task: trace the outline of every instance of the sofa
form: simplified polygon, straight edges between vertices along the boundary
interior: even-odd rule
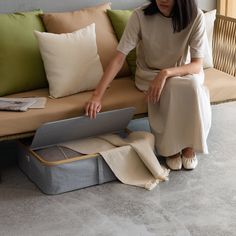
[[[0,134],[0,141],[13,140],[20,138],[32,136],[37,128],[43,123],[80,116],[84,114],[84,104],[90,97],[93,91],[85,91],[59,98],[49,98],[49,88],[47,87],[7,95],[6,97],[47,97],[47,103],[45,109],[31,109],[26,112],[12,112],[0,111],[0,121],[1,125]],[[236,44],[235,40],[236,34],[236,21],[230,18],[217,15],[214,27],[212,50],[214,67],[205,69],[205,85],[209,88],[211,103],[214,104],[230,101],[236,99],[236,74],[235,67]],[[106,92],[103,99],[103,106],[102,111],[104,111],[132,106],[136,108],[135,114],[135,118],[142,117],[147,115],[147,104],[144,98],[144,94],[135,87],[134,81],[131,77],[131,72],[127,63],[125,63],[117,78],[115,78]],[[126,3],[115,3],[115,8],[120,9],[134,8],[145,1],[126,1]],[[77,9],[87,7],[84,0],[81,6],[73,6],[69,10],[67,6],[63,9],[62,5],[54,10],[59,11],[79,10]],[[14,11],[18,10],[29,10],[26,1],[23,6],[13,2],[14,7]],[[111,57],[106,57],[103,61],[103,70],[107,65]],[[39,7],[33,4],[40,4],[40,0],[35,3],[30,4],[31,9]],[[104,52],[100,48],[99,55],[102,60]],[[53,13],[52,5],[45,10]],[[4,5],[6,12],[8,12],[9,4]],[[114,51],[117,44],[117,40],[112,49]],[[115,38],[115,33],[111,31],[111,35]],[[107,40],[108,35],[104,35],[104,40]],[[91,4],[92,1],[87,2]]]

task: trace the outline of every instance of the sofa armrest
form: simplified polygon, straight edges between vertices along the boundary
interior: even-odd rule
[[[236,19],[219,15],[217,15],[214,27],[213,42],[213,56],[214,68],[229,74],[233,76],[236,76]]]

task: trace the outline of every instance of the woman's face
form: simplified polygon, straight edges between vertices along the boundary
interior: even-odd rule
[[[165,16],[169,17],[172,11],[175,1],[176,0],[156,0],[156,3],[161,13]]]

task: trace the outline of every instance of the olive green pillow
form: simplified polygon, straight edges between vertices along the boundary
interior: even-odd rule
[[[107,14],[112,24],[114,30],[116,34],[118,41],[120,41],[126,25],[133,11],[131,10],[107,10]],[[134,78],[136,69],[136,49],[134,49],[127,55],[126,59],[132,74],[132,78]]]
[[[43,64],[38,46],[37,41],[33,33],[34,30],[45,31],[44,27],[39,16],[43,12],[37,9],[37,11],[8,14],[0,14],[0,96],[6,95],[19,92],[45,87],[47,86],[47,82]]]

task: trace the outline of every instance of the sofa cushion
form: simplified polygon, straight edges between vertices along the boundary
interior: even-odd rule
[[[110,20],[111,20],[112,25],[117,37],[117,38],[119,42],[121,38],[128,20],[131,15],[133,11],[131,10],[107,10],[107,15],[108,15]],[[133,80],[135,78],[136,66],[136,49],[134,49],[127,55],[126,60],[129,66],[132,75]]]
[[[51,13],[46,13],[42,15],[43,22],[48,32],[55,33],[69,33],[85,27],[91,23],[95,23],[96,27],[97,43],[99,56],[100,56],[103,67],[104,70],[110,61],[116,53],[116,48],[118,44],[114,31],[110,22],[106,14],[106,10],[110,8],[110,2],[99,6],[82,9],[78,11],[69,12]],[[118,75],[120,77],[130,75],[130,71],[126,62]]]
[[[49,85],[49,90],[50,96],[57,98],[73,94],[84,91],[95,89],[101,78],[103,73],[103,69],[97,51],[95,28],[95,24],[94,23],[86,27],[71,33],[57,34],[35,31],[35,34],[39,42],[40,51],[43,59]]]
[[[64,119],[79,116],[84,114],[84,106],[91,96],[93,92],[83,92],[78,94],[56,99],[48,98],[45,109],[30,109],[26,112],[10,112],[0,111],[0,120],[1,126],[0,133],[0,137],[2,136],[13,135],[22,133],[35,131],[40,125],[46,122]],[[147,105],[144,94],[138,90],[135,86],[134,81],[129,78],[123,78],[112,81],[111,85],[106,92],[103,98],[103,106],[102,110],[104,111],[133,106],[137,108],[135,114],[141,114],[147,112]],[[9,97],[32,97],[30,96],[49,97],[48,89],[40,89],[36,90],[12,95]]]
[[[33,30],[44,31],[43,25],[39,16],[40,10],[31,12],[8,14],[0,14],[0,96],[40,88],[47,87],[47,82],[42,60],[40,54],[37,42],[33,33]]]
[[[230,75],[216,69],[212,68],[207,68],[209,69],[204,70],[205,74],[205,84],[208,88],[210,93],[210,99],[212,104],[216,104],[218,103],[225,102],[233,100],[236,100],[236,78]]]

